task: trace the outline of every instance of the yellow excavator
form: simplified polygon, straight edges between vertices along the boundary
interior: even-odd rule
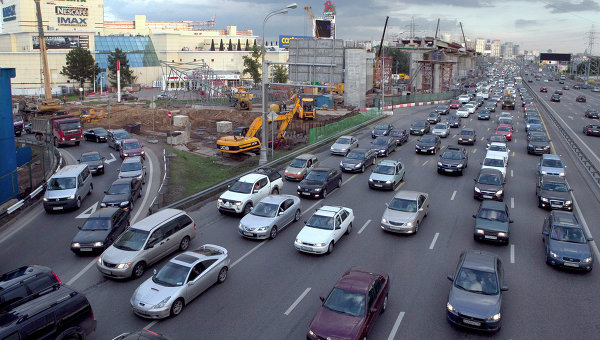
[[[262,117],[256,117],[249,128],[243,127],[238,127],[234,135],[221,137],[217,142],[217,148],[224,153],[235,154],[254,150],[255,152],[259,150],[261,146],[261,141],[255,136],[262,126]],[[298,110],[297,110],[295,106],[294,110],[288,112],[277,116],[274,120],[270,121],[273,124],[277,122],[281,122],[277,135],[275,138],[275,146],[279,146],[285,138],[285,133],[289,124]],[[272,111],[278,112],[278,108]]]
[[[313,98],[304,98],[300,99],[295,92],[290,99],[294,104],[294,107],[292,111],[294,116],[297,111],[298,113],[298,117],[301,119],[315,119],[316,115],[316,111]]]
[[[52,98],[49,67],[48,64],[47,49],[44,34],[42,17],[41,15],[40,0],[34,0],[35,2],[37,19],[39,38],[40,53],[41,53],[44,82],[44,100],[38,103],[38,111],[41,113],[53,113],[62,110],[62,104],[57,100]]]
[[[236,109],[241,110],[252,110],[252,106],[251,101],[253,97],[253,93],[246,92],[246,87],[242,86],[238,86],[240,87],[233,87],[238,90],[232,94],[233,98],[234,98],[235,104]]]

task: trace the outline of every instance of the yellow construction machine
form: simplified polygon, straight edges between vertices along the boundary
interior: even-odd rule
[[[295,92],[290,99],[294,104],[294,107],[292,111],[292,117],[297,111],[299,119],[316,119],[316,109],[314,103],[314,98],[304,98],[300,99]]]
[[[37,108],[40,113],[53,113],[62,110],[62,104],[57,100],[52,98],[51,90],[50,75],[48,63],[47,50],[44,34],[43,24],[40,6],[40,0],[34,0],[36,8],[37,21],[39,37],[39,43],[42,62],[44,85],[44,100],[39,103]]]
[[[234,87],[237,91],[232,94],[233,99],[234,97],[235,105],[236,109],[241,110],[252,110],[252,106],[251,101],[253,97],[253,94],[246,92],[246,87],[240,86],[238,87]]]

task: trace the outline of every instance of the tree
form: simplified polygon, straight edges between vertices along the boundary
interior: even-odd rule
[[[89,50],[78,47],[69,51],[66,57],[66,66],[63,66],[62,70],[60,73],[69,79],[80,82],[79,83],[82,88],[85,81],[94,81],[94,76],[101,72]]]
[[[405,52],[395,48],[388,47],[384,47],[384,53],[386,57],[392,57],[392,73],[402,73],[409,74],[410,65],[410,61],[409,54]]]
[[[288,79],[288,73],[286,67],[283,65],[275,65],[274,69],[273,81],[276,83],[287,83]]]
[[[136,78],[133,74],[133,71],[131,70],[127,60],[126,55],[121,49],[117,48],[109,54],[108,59],[108,67],[109,71],[108,76],[111,86],[116,87],[117,85],[116,75],[117,73],[117,60],[121,61],[120,62],[120,81],[122,87],[129,86],[135,82]]]
[[[249,74],[252,78],[255,83],[261,83],[261,70],[260,72],[261,64],[260,60],[263,52],[257,47],[255,45],[252,49],[252,52],[250,56],[242,56],[244,67],[243,74]]]

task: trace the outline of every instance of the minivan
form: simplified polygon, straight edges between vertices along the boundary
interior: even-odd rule
[[[0,312],[4,312],[35,298],[47,292],[56,288],[61,285],[61,281],[55,273],[50,268],[37,265],[30,265],[17,268],[1,275],[0,278]]]
[[[84,339],[96,329],[96,323],[91,305],[85,296],[69,287],[63,285],[56,288],[52,291],[26,303],[0,314],[0,339]]]
[[[71,208],[79,209],[84,198],[92,192],[93,188],[91,173],[87,164],[78,164],[74,165],[67,165],[55,173],[48,181],[46,185],[46,190],[43,199],[43,204],[46,212],[55,211],[59,211]]]
[[[175,209],[164,209],[137,222],[126,229],[113,244],[104,251],[97,261],[97,268],[103,275],[113,278],[138,278],[143,275],[147,267],[178,250],[184,251],[188,249],[191,241],[196,235],[196,223],[183,211]]]

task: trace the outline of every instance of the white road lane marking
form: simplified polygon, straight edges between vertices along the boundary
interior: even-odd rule
[[[156,320],[151,322],[143,328],[143,330],[147,330],[154,326],[154,325],[158,323],[159,320]]]
[[[97,210],[98,204],[100,202],[95,202],[94,204],[82,212],[82,213],[75,217],[75,218],[80,219],[86,219]]]
[[[588,237],[593,237],[588,227],[584,217],[580,210],[577,202],[574,196],[572,196],[573,198],[573,202],[575,214],[576,214],[579,221],[580,221],[584,228]],[[600,252],[597,246],[595,241],[590,241],[589,243],[594,251],[596,258],[600,258]]]
[[[135,223],[137,220],[139,216],[142,211],[147,212],[148,210],[144,208],[147,201],[151,193],[151,191],[152,185],[154,181],[152,180],[153,172],[153,167],[152,156],[151,158],[149,154],[148,156],[149,166],[150,169],[149,174],[150,181],[149,179],[148,184],[146,188],[146,192],[142,201],[141,205],[139,205],[137,213],[135,215],[131,221],[131,224]]]
[[[264,240],[258,244],[237,260],[232,264],[230,265],[230,269],[232,268],[248,256],[259,248],[266,243],[266,240]]]
[[[400,312],[389,335],[388,338],[388,340],[392,340],[394,339],[400,325],[405,314],[405,312]]]
[[[371,221],[372,220],[367,220],[358,232],[358,234],[361,234],[363,231],[368,225]]]
[[[97,257],[96,257],[72,278],[65,284],[70,285],[71,285],[80,277],[94,265],[97,261]]]
[[[353,179],[357,176],[358,176],[358,173],[353,175],[352,176],[342,183],[342,185],[344,185],[349,182],[349,181]]]
[[[458,191],[454,190],[452,196],[451,195],[451,200],[454,200],[457,192]]]
[[[104,162],[105,164],[109,164],[115,161],[116,161],[116,159],[113,153],[110,153],[111,157],[110,159],[105,159]]]
[[[511,197],[511,209],[514,209],[514,197]]]
[[[512,168],[511,171],[511,177],[514,177],[514,174]]]
[[[428,160],[426,161],[421,165],[424,166],[430,161]]]
[[[284,313],[284,315],[289,315],[293,310],[302,300],[310,291],[311,289],[309,286],[294,302]]]
[[[510,261],[513,265],[515,262],[515,257],[514,248],[514,244],[511,244],[510,251]]]
[[[434,247],[439,235],[439,233],[436,233],[434,236],[434,237],[429,247],[430,250],[434,249]]]

